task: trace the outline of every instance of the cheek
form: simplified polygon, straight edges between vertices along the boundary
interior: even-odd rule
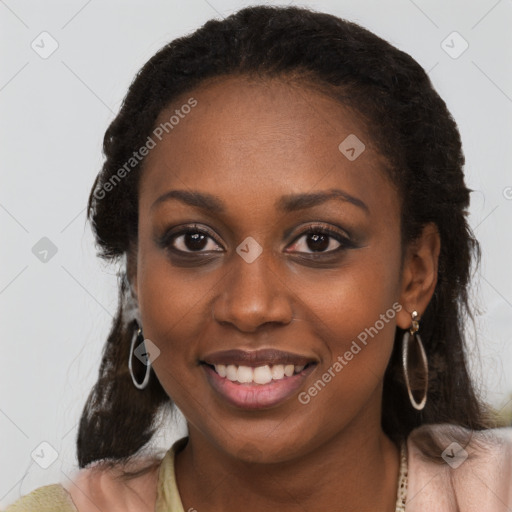
[[[163,249],[157,246],[150,236],[151,226],[142,218],[139,230],[139,245],[137,265],[137,277],[139,304],[145,335],[157,344],[161,350],[168,350],[168,343],[182,339],[183,330],[197,325],[194,316],[204,300],[207,290],[214,284],[210,276],[200,268],[177,268],[172,266],[168,253]],[[188,345],[176,343],[174,349],[185,350]]]
[[[399,254],[388,253],[389,258],[378,257],[370,250],[343,272],[339,272],[336,278],[325,279],[323,291],[310,295],[308,302],[315,312],[316,324],[316,336],[323,339],[330,356],[298,398],[315,429],[327,436],[331,434],[358,414],[367,403],[377,404],[383,378],[393,347],[396,325],[396,315],[401,306],[397,301],[399,296]],[[329,423],[322,420],[329,410]],[[321,279],[317,284],[322,285]]]
[[[141,242],[138,265],[138,287],[139,303],[145,338],[150,339],[160,349],[160,356],[153,362],[153,367],[165,391],[179,402],[181,397],[188,397],[193,386],[194,376],[197,369],[198,341],[205,338],[205,333],[212,319],[211,308],[207,303],[209,294],[214,291],[220,277],[218,273],[206,272],[196,269],[185,270],[172,267],[164,251],[150,248],[146,249]]]
[[[323,276],[319,273],[309,288],[309,293],[303,295],[303,300],[325,327],[328,337],[337,342],[330,344],[333,349],[344,350],[351,340],[358,339],[364,344],[365,338],[388,340],[393,339],[396,322],[396,313],[400,306],[397,301],[400,295],[400,252],[389,247],[385,251],[370,247],[361,249],[351,255],[346,265],[330,275]]]
[[[369,247],[359,250],[345,268],[338,271],[336,275],[317,280],[316,291],[307,300],[314,310],[321,335],[328,345],[332,364],[340,359],[346,379],[366,375],[374,380],[382,378],[393,347],[396,327],[396,316],[401,307],[398,301],[400,294],[400,250],[395,244],[389,243],[378,247]]]

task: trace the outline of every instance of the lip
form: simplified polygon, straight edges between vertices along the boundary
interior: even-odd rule
[[[316,358],[274,349],[262,349],[254,351],[250,351],[237,349],[228,350],[212,353],[202,358],[201,362],[213,365],[219,364],[255,367],[266,365],[292,364],[298,366],[302,365],[306,366],[309,363],[317,363]]]
[[[312,364],[300,372],[291,376],[265,384],[241,383],[231,381],[225,377],[221,377],[213,368],[203,363],[201,365],[206,375],[207,379],[214,391],[231,405],[241,409],[250,410],[266,409],[274,407],[280,404],[296,394],[307,378],[315,369],[318,364]]]

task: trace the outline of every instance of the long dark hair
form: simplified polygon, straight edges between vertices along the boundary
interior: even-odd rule
[[[441,238],[438,279],[434,295],[421,321],[421,333],[429,361],[430,373],[427,405],[421,413],[411,408],[405,388],[399,350],[403,330],[397,328],[395,346],[384,379],[382,426],[385,432],[397,443],[407,438],[412,430],[422,425],[446,422],[476,431],[489,427],[487,416],[469,377],[463,331],[469,312],[467,289],[473,263],[478,255],[478,247],[466,220],[470,192],[464,182],[463,169],[464,161],[458,129],[444,102],[435,91],[427,74],[414,59],[362,27],[334,16],[302,8],[256,6],[245,8],[221,21],[212,20],[190,35],[172,41],[155,54],[142,68],[131,85],[118,114],[106,131],[103,146],[105,162],[93,185],[89,198],[88,211],[101,257],[120,264],[118,310],[105,346],[98,378],[85,404],[78,433],[77,450],[79,467],[101,459],[115,464],[126,462],[145,447],[158,429],[159,413],[173,404],[153,373],[148,387],[142,392],[133,386],[126,362],[136,323],[124,321],[130,291],[124,259],[137,239],[138,211],[138,185],[144,159],[118,180],[119,172],[153,132],[157,117],[165,107],[209,78],[238,74],[289,78],[326,91],[365,119],[373,141],[389,164],[387,170],[401,197],[401,229],[403,246],[416,238],[426,223],[435,222]]]

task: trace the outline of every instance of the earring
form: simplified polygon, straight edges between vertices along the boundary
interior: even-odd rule
[[[129,370],[133,383],[137,389],[144,389],[148,385],[151,368],[151,362],[145,346],[143,333],[141,328],[137,327],[132,337],[128,363]],[[133,372],[132,361],[135,344],[137,341],[137,348],[135,349],[135,353],[140,360],[146,365],[146,369],[143,381],[139,384],[136,379]]]
[[[410,329],[404,333],[402,341],[402,359],[405,381],[410,401],[413,407],[417,410],[422,410],[425,406],[427,398],[428,384],[428,361],[420,336],[416,333],[419,329],[418,314],[416,310],[411,313],[412,321]],[[409,341],[416,341],[420,356],[424,374],[423,383],[424,381],[423,397],[420,402],[417,402],[412,392],[409,377]]]

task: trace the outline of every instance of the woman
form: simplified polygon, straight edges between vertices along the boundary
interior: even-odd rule
[[[107,341],[99,376],[83,410],[77,443],[80,472],[66,490],[58,484],[33,491],[7,510],[122,510],[191,511],[260,510],[504,511],[512,507],[512,429],[495,428],[489,411],[478,399],[468,373],[463,331],[468,312],[467,291],[471,265],[479,249],[465,218],[470,196],[463,177],[464,160],[457,126],[422,68],[410,57],[356,24],[302,8],[248,7],[222,21],[210,21],[199,30],[164,47],[140,70],[104,140],[105,163],[90,193],[89,214],[103,258],[122,261],[118,312]],[[188,435],[173,445],[162,459],[142,455],[159,426],[160,414],[174,403],[187,419]]]

